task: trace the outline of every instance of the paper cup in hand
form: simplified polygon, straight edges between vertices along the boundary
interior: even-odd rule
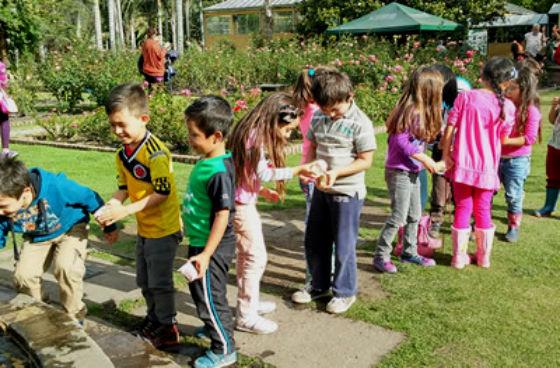
[[[446,166],[445,161],[440,161],[436,163],[436,173],[441,175],[445,173],[446,169]]]
[[[95,219],[98,219],[104,212],[106,208],[107,207],[103,206],[97,210],[93,215]]]
[[[184,265],[180,267],[178,271],[184,275],[189,282],[191,282],[199,278],[198,273],[192,262],[188,261]]]
[[[314,162],[310,165],[310,169],[315,175],[320,176],[324,175],[326,173],[328,165],[327,164],[325,160],[319,159]]]

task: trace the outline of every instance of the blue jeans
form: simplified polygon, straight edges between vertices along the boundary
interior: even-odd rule
[[[420,181],[420,193],[421,203],[420,201],[421,210],[423,211],[426,205],[428,198],[428,181],[427,170],[423,169],[419,172],[418,176]]]
[[[357,271],[356,248],[358,237],[359,221],[362,207],[364,200],[349,196],[324,192],[320,190],[314,190],[305,235],[305,251],[312,278],[312,289],[326,291],[332,286],[332,290],[335,297],[349,297],[357,294]],[[333,246],[335,255],[334,276],[331,282]]]
[[[500,179],[503,184],[505,191],[505,197],[507,204],[507,209],[509,213],[517,214],[522,213],[524,193],[524,184],[530,172],[530,156],[520,156],[522,157],[506,158],[500,159],[499,172]]]

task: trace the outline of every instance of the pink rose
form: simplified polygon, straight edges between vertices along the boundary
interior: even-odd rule
[[[396,87],[392,87],[391,90],[392,93],[397,93],[398,92],[398,88]]]
[[[385,77],[385,81],[387,81],[389,83],[393,82],[395,79],[396,78],[392,75],[388,75]]]
[[[190,89],[186,88],[184,89],[182,89],[180,93],[183,96],[188,97],[192,96],[192,91]]]
[[[475,53],[475,51],[473,50],[468,50],[467,52],[466,50],[466,55],[468,59],[472,59]]]
[[[251,88],[249,93],[251,97],[255,97],[255,98],[260,96],[262,92],[262,90],[258,87],[255,87]]]
[[[372,63],[376,63],[378,60],[376,55],[372,54],[368,56],[368,60]]]
[[[396,65],[394,68],[394,72],[397,73],[398,73],[402,72],[403,68],[401,65]]]
[[[413,44],[413,48],[416,49],[420,47],[421,45],[422,44],[418,41],[415,41]]]

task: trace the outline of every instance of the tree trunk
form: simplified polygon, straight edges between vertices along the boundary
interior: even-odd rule
[[[200,27],[201,45],[203,49],[205,46],[205,36],[204,23],[203,4],[202,0],[199,0],[199,8],[200,10],[199,15]]]
[[[76,36],[78,39],[81,38],[82,24],[81,16],[80,12],[77,12],[76,19]]]
[[[109,47],[112,51],[116,51],[115,36],[115,5],[114,0],[107,0],[108,15],[109,31]]]
[[[190,42],[191,36],[191,24],[190,20],[191,16],[191,0],[185,0],[184,8],[185,14],[186,38],[188,42]]]
[[[271,0],[264,0],[264,12],[265,20],[263,30],[264,34],[264,38],[269,41],[272,40],[273,30],[273,20],[272,13]]]
[[[95,33],[96,45],[99,50],[103,50],[102,35],[101,18],[99,4],[99,0],[94,0],[93,3],[94,20],[95,26]]]
[[[137,46],[136,35],[135,25],[134,20],[134,16],[132,15],[131,14],[129,26],[130,38],[130,45],[132,50],[135,50]]]
[[[184,33],[183,10],[183,0],[176,0],[176,23],[177,45],[177,50],[180,55],[184,52]]]
[[[158,28],[158,32],[160,36],[163,36],[163,14],[161,0],[157,0],[157,10]]]
[[[116,23],[119,41],[119,45],[121,49],[125,47],[125,40],[123,22],[123,17],[122,13],[121,0],[116,0],[115,3],[116,19]]]
[[[173,49],[176,50],[178,49],[177,34],[177,19],[176,4],[173,0],[171,3],[171,21],[172,39]]]

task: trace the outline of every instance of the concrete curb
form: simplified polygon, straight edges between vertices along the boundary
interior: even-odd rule
[[[84,368],[115,367],[111,361],[94,341],[84,331],[80,326],[65,313],[46,304],[38,302],[28,296],[20,294],[6,304],[0,305],[0,328],[14,337],[21,342],[43,367],[57,367],[68,366]]]

